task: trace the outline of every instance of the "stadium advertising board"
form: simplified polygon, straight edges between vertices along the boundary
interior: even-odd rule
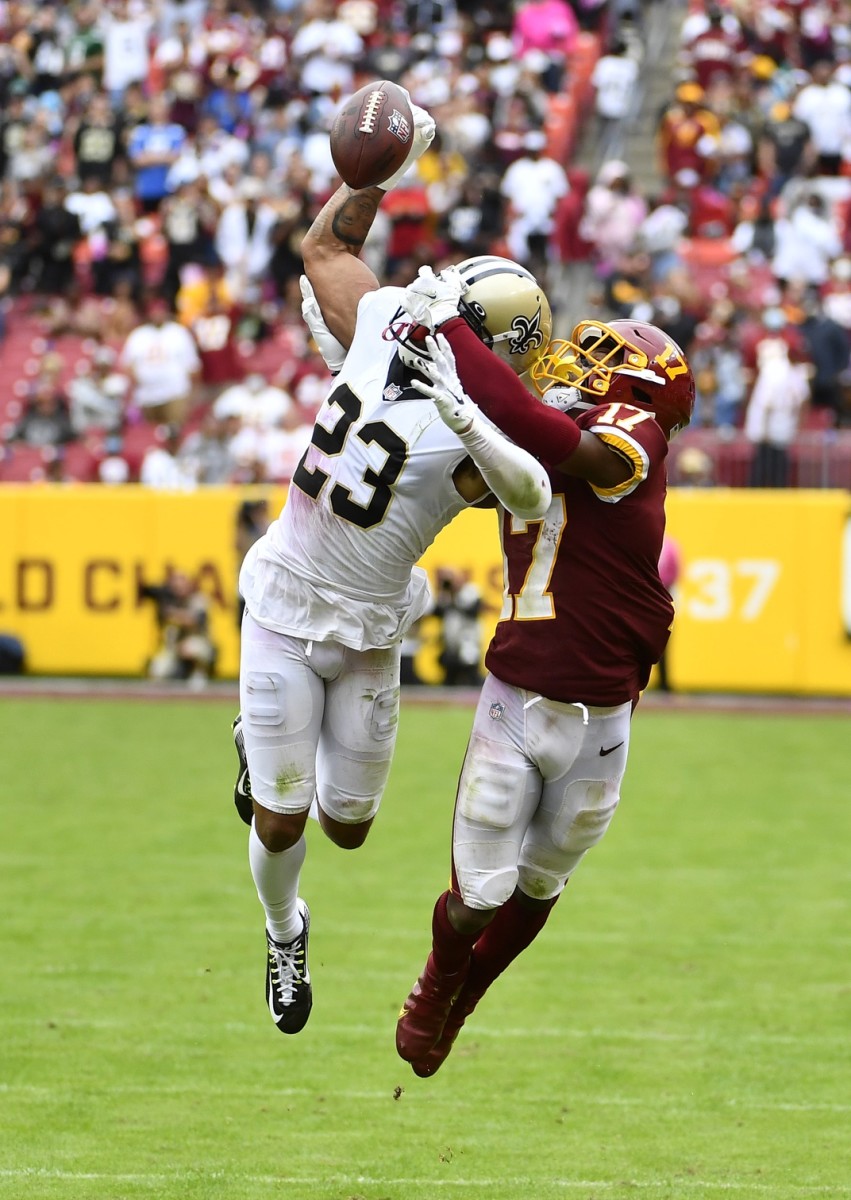
[[[211,633],[218,647],[218,675],[235,678],[238,665],[235,520],[246,491],[219,487],[189,494],[155,492],[138,487],[108,488],[70,485],[4,486],[0,491],[0,630],[24,640],[31,673],[140,676],[158,641],[154,607],[140,590],[161,583],[170,566],[190,573],[210,599]],[[851,695],[851,503],[845,492],[760,492],[678,489],[668,495],[669,530],[680,546],[683,568],[675,593],[677,616],[669,656],[672,686],[684,690]],[[467,571],[481,589],[486,606],[482,632],[489,637],[501,605],[502,575],[495,518],[492,512],[470,511],[443,531],[422,561],[434,580],[441,567]],[[418,664],[425,679],[436,680],[436,620],[426,619]],[[269,489],[270,510],[277,511],[285,496],[283,489]]]

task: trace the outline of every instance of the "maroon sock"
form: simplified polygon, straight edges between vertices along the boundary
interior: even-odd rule
[[[465,990],[477,998],[481,997],[490,985],[522,951],[528,947],[544,926],[558,897],[552,899],[548,907],[531,909],[522,905],[513,895],[501,908],[476,942],[467,979]]]
[[[450,922],[447,911],[448,891],[440,896],[435,905],[432,922],[433,956],[436,967],[443,974],[455,974],[464,968],[468,962],[473,945],[480,936],[480,931],[472,934],[459,933]]]

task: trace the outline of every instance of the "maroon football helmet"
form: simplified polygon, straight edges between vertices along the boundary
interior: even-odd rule
[[[581,321],[574,329],[570,340],[552,340],[546,352],[532,367],[531,376],[541,395],[552,385],[577,388],[580,396],[575,407],[589,408],[607,402],[623,402],[651,412],[669,440],[690,422],[695,400],[695,380],[682,350],[664,331],[649,323],[626,319],[619,319],[608,323],[590,320]]]

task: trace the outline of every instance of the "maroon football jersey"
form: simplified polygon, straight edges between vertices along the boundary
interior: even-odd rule
[[[596,407],[576,417],[581,429],[590,430],[627,457],[634,469],[631,477],[613,489],[597,489],[586,481],[550,471],[554,499],[544,520],[525,523],[504,511],[502,529],[506,590],[501,617],[486,656],[486,666],[499,679],[557,701],[612,706],[637,699],[666,644],[673,619],[673,601],[659,578],[658,565],[665,524],[667,440],[651,414],[626,404],[613,403]]]

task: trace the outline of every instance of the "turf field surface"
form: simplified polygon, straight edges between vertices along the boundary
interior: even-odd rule
[[[0,1198],[89,1200],[256,1200],[287,1195],[295,1200],[512,1200],[733,1197],[851,1197],[851,1008],[848,845],[851,841],[846,718],[639,710],[621,808],[603,844],[589,855],[538,941],[493,988],[438,1077],[422,1082],[394,1054],[395,1016],[426,955],[431,907],[448,876],[448,836],[454,785],[472,715],[468,708],[404,706],[397,758],[382,812],[364,849],[350,855],[333,848],[312,824],[303,890],[312,911],[313,1015],[303,1034],[287,1039],[274,1030],[264,1005],[262,918],[247,869],[244,830],[232,810],[231,704],[218,701],[0,700],[3,786],[0,790],[0,963]]]

